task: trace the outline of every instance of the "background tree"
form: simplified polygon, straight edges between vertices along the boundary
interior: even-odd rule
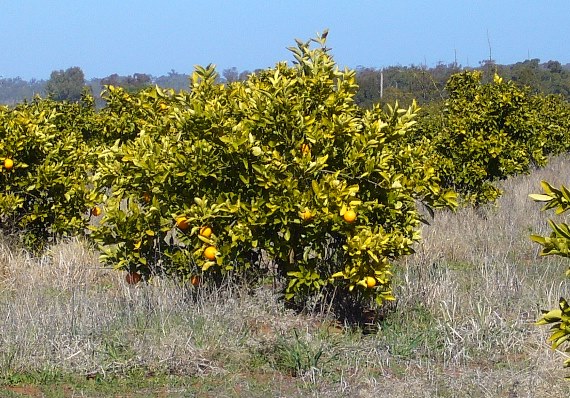
[[[56,100],[80,101],[82,93],[85,83],[85,79],[83,71],[78,67],[72,67],[65,70],[53,71],[50,76],[50,79],[47,81],[45,90],[47,95]]]
[[[513,64],[502,65],[488,60],[482,61],[478,68],[463,67],[456,63],[446,64],[439,62],[435,67],[419,66],[390,66],[379,69],[361,66],[357,67],[356,76],[359,88],[354,101],[360,106],[368,109],[378,102],[383,106],[398,101],[400,106],[407,107],[415,99],[424,110],[428,105],[439,106],[443,103],[446,94],[444,88],[447,81],[454,73],[470,70],[480,70],[484,72],[483,83],[491,83],[495,72],[506,80],[514,81],[518,86],[529,86],[533,93],[554,94],[561,94],[566,100],[570,99],[570,64],[562,64],[558,61],[552,60],[542,63],[536,58]],[[123,87],[128,93],[135,93],[148,86],[155,84],[162,88],[172,88],[176,90],[188,89],[190,75],[171,70],[167,75],[156,77],[147,74],[139,73],[128,76],[113,74],[103,78],[92,78],[86,82],[94,95],[97,106],[101,108],[104,102],[99,95],[105,84]],[[26,81],[20,78],[5,78],[0,78],[0,104],[15,104],[25,99],[32,99],[34,95],[48,93],[45,89],[46,80],[34,80]],[[219,82],[246,81],[249,74],[261,72],[261,70],[246,70],[240,71],[234,67],[222,71]],[[380,77],[383,72],[383,95],[380,97]],[[59,70],[58,74],[66,73]]]
[[[13,105],[24,100],[31,100],[36,95],[44,92],[46,81],[42,80],[39,81],[32,78],[30,81],[26,81],[19,77],[15,78],[0,78],[0,104],[6,104]]]
[[[248,70],[244,70],[240,72],[236,67],[230,67],[232,68],[222,70],[222,77],[221,82],[227,83],[231,83],[240,81],[241,82],[246,81],[248,77],[252,72]]]
[[[230,83],[235,82],[239,80],[239,73],[237,68],[235,67],[231,67],[233,68],[225,69],[223,70],[222,75],[225,81],[225,82]]]
[[[543,73],[548,73],[548,70],[543,69],[542,73],[540,69],[539,59],[533,59],[529,60],[526,60],[523,62],[516,63],[512,68],[513,72],[512,80],[520,85],[524,86],[528,86],[536,92],[541,91],[541,75]]]
[[[157,77],[154,81],[156,85],[160,86],[162,88],[171,88],[178,91],[184,89],[188,89],[189,85],[189,81],[190,75],[176,72],[173,68],[167,76],[163,76]]]
[[[151,85],[152,85],[152,78],[149,74],[141,73],[136,73],[131,76],[127,76],[125,82],[125,89],[130,92],[136,92],[141,90]]]
[[[101,80],[101,85],[105,86],[108,85],[124,88],[128,93],[136,93],[152,85],[152,78],[150,75],[142,73],[137,73],[127,76],[121,76],[117,74],[113,74],[102,79]]]

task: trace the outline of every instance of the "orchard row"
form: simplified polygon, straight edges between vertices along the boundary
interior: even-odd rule
[[[79,103],[69,103],[37,98],[31,102],[0,108],[0,227],[4,234],[16,234],[29,249],[39,253],[48,243],[67,236],[84,235],[98,246],[103,263],[128,272],[132,281],[159,275],[173,275],[198,285],[203,278],[218,278],[230,273],[237,276],[280,277],[285,280],[285,299],[301,299],[333,286],[379,304],[392,298],[392,261],[413,252],[413,245],[420,239],[419,226],[426,216],[417,206],[430,209],[493,201],[500,193],[493,182],[544,164],[549,155],[565,152],[570,148],[568,106],[560,97],[536,95],[496,76],[492,83],[482,84],[480,72],[464,72],[450,78],[445,106],[421,111],[415,103],[407,110],[397,107],[362,109],[355,104],[355,71],[339,69],[326,48],[324,36],[291,47],[295,63],[282,63],[249,76],[246,81],[218,85],[214,67],[197,67],[191,78],[188,90],[176,92],[155,87],[133,94],[109,85],[103,94],[107,105],[98,111],[87,93]]]

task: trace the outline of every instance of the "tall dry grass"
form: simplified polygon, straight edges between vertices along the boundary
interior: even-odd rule
[[[325,314],[299,315],[287,310],[268,287],[252,290],[230,284],[217,288],[206,286],[200,289],[181,286],[174,281],[156,279],[149,283],[128,287],[120,273],[101,268],[96,255],[84,242],[73,241],[57,245],[38,260],[17,249],[5,238],[0,243],[0,373],[4,376],[11,373],[50,369],[97,377],[129,374],[134,371],[186,376],[202,381],[191,388],[198,394],[209,385],[221,396],[376,396],[389,392],[392,397],[535,397],[570,396],[570,388],[561,365],[565,353],[550,350],[546,342],[546,329],[533,325],[542,308],[554,308],[560,296],[569,297],[569,283],[563,276],[568,264],[560,258],[539,258],[539,247],[529,240],[529,233],[548,233],[545,214],[540,212],[540,205],[528,200],[528,194],[540,192],[539,180],[568,184],[568,158],[554,159],[547,168],[503,182],[504,194],[496,205],[478,209],[468,208],[455,212],[440,212],[422,231],[424,239],[413,255],[396,265],[397,309],[379,324],[379,333],[366,336],[357,330],[335,328]]]
[[[401,308],[421,307],[435,317],[441,345],[440,356],[442,366],[459,372],[453,383],[468,383],[464,386],[468,392],[470,382],[463,377],[470,374],[477,380],[478,386],[470,392],[476,396],[499,396],[506,394],[510,397],[528,396],[532,397],[553,396],[557,393],[567,396],[570,391],[567,383],[559,379],[565,374],[561,369],[561,361],[568,356],[560,351],[552,352],[546,342],[546,330],[533,325],[540,315],[540,309],[555,308],[561,296],[570,296],[570,283],[563,275],[569,264],[564,258],[539,256],[540,247],[529,239],[530,233],[549,234],[547,219],[553,214],[540,212],[541,206],[528,198],[529,193],[541,193],[540,181],[545,180],[557,185],[563,184],[570,185],[570,160],[562,157],[553,160],[547,168],[536,170],[530,175],[513,178],[501,184],[504,194],[495,205],[477,209],[465,208],[455,213],[441,212],[423,230],[423,242],[418,246],[416,254],[406,259],[402,264],[397,292]]]

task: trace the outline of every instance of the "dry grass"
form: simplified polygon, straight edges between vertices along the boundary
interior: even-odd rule
[[[379,334],[365,335],[356,330],[337,329],[320,314],[299,316],[286,309],[267,287],[252,292],[238,286],[187,288],[170,281],[157,279],[134,287],[126,285],[119,273],[101,268],[94,253],[83,242],[73,241],[54,247],[39,260],[13,248],[6,240],[0,242],[0,375],[7,381],[10,375],[34,371],[57,370],[91,377],[128,376],[140,371],[145,376],[163,374],[186,378],[189,383],[169,395],[192,393],[204,396],[378,396],[388,391],[392,397],[545,397],[570,395],[570,385],[561,378],[567,373],[560,367],[564,354],[550,350],[545,341],[547,330],[533,325],[541,308],[554,308],[560,296],[569,296],[569,285],[563,275],[568,263],[558,258],[539,258],[537,245],[528,240],[529,233],[547,233],[546,216],[527,196],[540,191],[539,180],[568,184],[568,159],[558,158],[545,169],[504,182],[505,194],[496,205],[482,209],[464,209],[456,213],[442,212],[423,231],[424,240],[414,255],[397,265],[397,309],[380,324]]]

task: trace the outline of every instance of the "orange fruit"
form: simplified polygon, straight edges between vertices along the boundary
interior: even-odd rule
[[[204,250],[204,254],[205,258],[212,261],[215,260],[217,252],[217,249],[213,246],[209,246]]]
[[[12,168],[14,164],[13,160],[9,158],[6,158],[4,161],[4,168],[7,170],[13,169]]]
[[[212,229],[211,228],[207,226],[203,226],[200,230],[199,234],[204,237],[207,238],[209,238],[210,237],[212,233]]]
[[[179,229],[183,231],[187,230],[189,227],[189,225],[186,217],[182,216],[176,219],[176,224]]]
[[[375,278],[370,276],[367,276],[365,279],[366,284],[368,288],[372,288],[376,286],[376,282],[377,283]]]
[[[191,278],[191,284],[196,287],[200,285],[201,281],[200,276],[196,275],[193,275]]]
[[[92,208],[91,213],[92,215],[96,217],[100,215],[102,211],[101,210],[98,206],[96,206]]]
[[[301,212],[301,217],[303,221],[308,221],[312,219],[313,217],[312,213],[308,210]]]
[[[349,209],[344,213],[343,218],[347,223],[353,223],[355,220],[357,215],[356,214],[353,210]]]
[[[140,273],[136,272],[128,272],[125,277],[126,282],[130,285],[134,285],[140,282],[141,278],[141,277]]]

